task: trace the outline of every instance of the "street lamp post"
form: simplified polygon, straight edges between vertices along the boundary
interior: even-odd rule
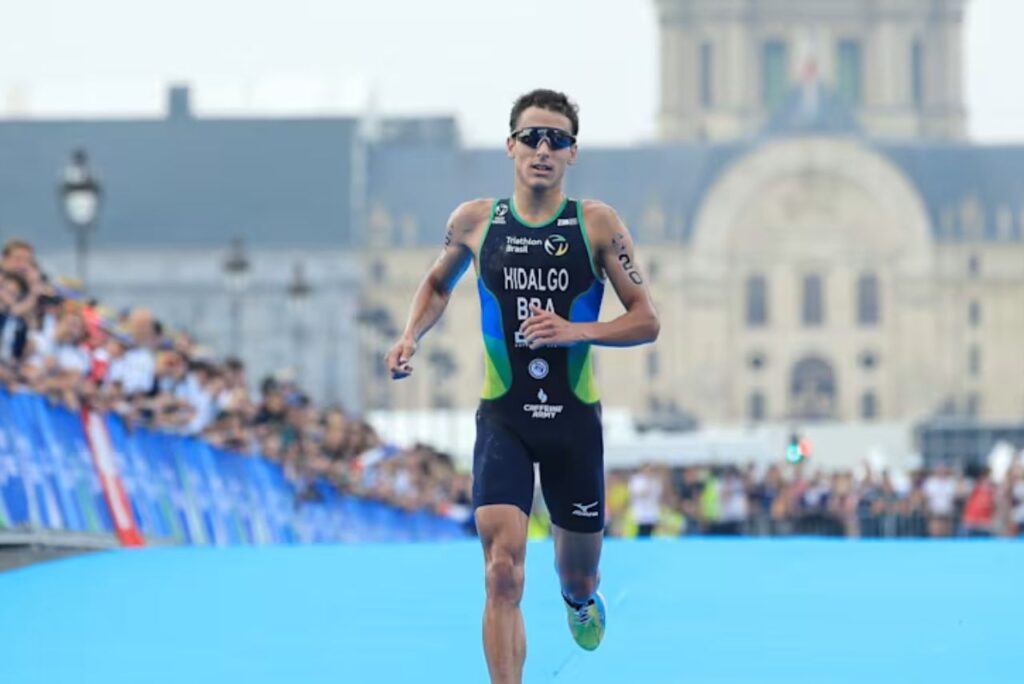
[[[242,298],[248,285],[251,266],[247,256],[242,238],[236,237],[232,239],[228,254],[223,263],[223,268],[226,286],[230,297],[230,339],[231,353],[235,356],[240,358],[242,344],[241,339],[241,318]]]
[[[306,330],[304,325],[306,309],[313,288],[304,274],[304,266],[301,261],[294,264],[292,277],[286,289],[289,306],[291,310],[292,326],[292,353],[295,360],[297,379],[300,385],[304,385],[304,363],[306,335]]]
[[[64,169],[62,181],[59,189],[63,211],[75,235],[76,259],[76,275],[84,291],[86,284],[86,260],[89,234],[94,230],[98,216],[102,197],[102,188],[93,170],[90,166],[86,151],[82,148],[78,148],[73,151],[70,159]]]

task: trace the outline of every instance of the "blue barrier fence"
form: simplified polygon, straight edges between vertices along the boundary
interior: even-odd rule
[[[281,466],[259,456],[225,452],[196,439],[139,428],[129,430],[119,418],[110,414],[105,419],[116,465],[138,527],[145,538],[182,544],[211,545],[430,540],[461,538],[467,535],[460,523],[425,512],[408,513],[385,504],[342,495],[325,481],[313,482],[317,500],[298,503],[296,485],[287,478]],[[8,392],[0,389],[0,528],[114,534],[114,526],[80,415],[50,405],[40,395]]]

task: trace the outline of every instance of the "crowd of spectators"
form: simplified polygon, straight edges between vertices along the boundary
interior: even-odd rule
[[[470,517],[471,476],[457,471],[450,457],[422,444],[402,450],[384,442],[371,426],[337,406],[318,408],[288,374],[263,378],[253,393],[243,362],[236,358],[219,360],[186,332],[170,329],[144,307],[112,312],[69,286],[52,283],[39,268],[31,243],[10,239],[0,257],[0,384],[10,390],[30,390],[74,411],[86,406],[120,415],[130,429],[142,427],[194,436],[226,450],[263,456],[282,465],[302,498],[316,497],[315,479],[324,477],[342,492],[387,502],[407,510],[427,510],[464,520]],[[670,468],[647,465],[634,471],[610,471],[607,484],[608,534],[615,536],[686,535],[774,535],[805,534],[866,537],[1014,536],[1024,531],[1024,465],[1018,460],[996,482],[984,468],[955,473],[946,466],[900,478],[865,468],[858,478],[848,471],[826,475],[802,465],[779,464],[767,468],[706,466]],[[542,501],[530,529],[544,533]]]
[[[866,464],[856,476],[851,472],[824,473],[812,470],[807,463],[793,465],[786,463],[768,467],[696,466],[669,468],[648,464],[635,470],[612,471],[608,475],[608,533],[613,536],[688,535],[814,535],[860,537],[967,537],[1016,536],[1024,534],[1024,456],[1019,457],[996,479],[987,467],[971,467],[959,471],[944,465],[898,477],[886,471],[874,472]]]
[[[244,364],[237,357],[219,360],[186,332],[171,329],[144,307],[112,311],[84,297],[72,283],[54,283],[39,269],[31,243],[12,239],[5,244],[0,259],[0,383],[10,391],[31,391],[76,412],[84,406],[120,415],[130,429],[142,427],[198,437],[226,450],[260,455],[282,464],[303,498],[315,495],[314,479],[324,477],[343,492],[381,500],[409,510],[426,510],[462,517],[468,516],[469,477],[456,473],[451,457],[423,445],[401,450],[385,443],[370,425],[337,406],[318,408],[287,373],[263,378],[252,393]]]

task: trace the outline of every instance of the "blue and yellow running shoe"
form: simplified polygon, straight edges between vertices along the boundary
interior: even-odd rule
[[[583,649],[593,651],[600,645],[605,631],[606,615],[605,600],[598,591],[586,605],[578,608],[565,599],[569,629],[574,640]]]

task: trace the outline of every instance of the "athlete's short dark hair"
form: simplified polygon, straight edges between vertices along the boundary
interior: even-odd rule
[[[510,132],[515,130],[520,116],[528,107],[536,107],[562,114],[570,120],[572,129],[571,133],[577,136],[579,131],[578,106],[570,100],[566,94],[548,89],[536,89],[519,97],[515,102],[511,111],[510,120]]]

